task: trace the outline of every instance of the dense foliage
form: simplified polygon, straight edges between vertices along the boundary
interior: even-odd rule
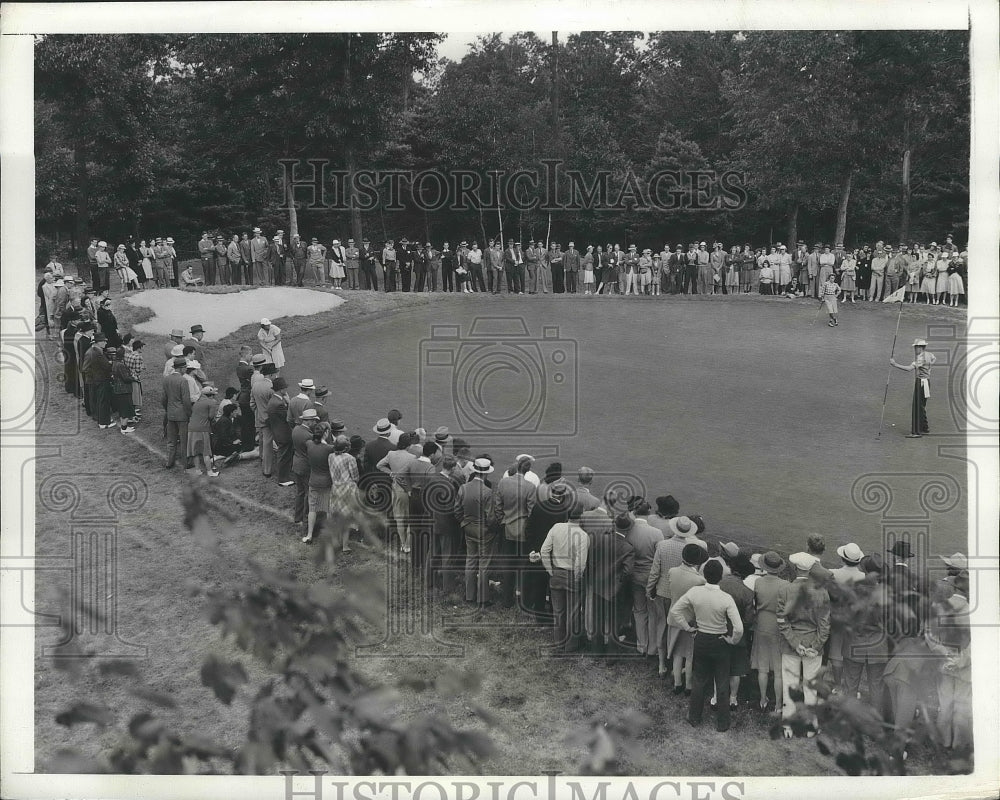
[[[459,63],[437,57],[438,34],[322,34],[39,37],[36,46],[37,209],[39,233],[79,242],[93,231],[108,239],[171,233],[182,246],[206,228],[230,233],[258,223],[328,239],[336,235],[454,239],[507,233],[530,237],[589,235],[595,242],[641,240],[651,244],[715,235],[758,243],[803,237],[852,243],[873,238],[964,239],[967,224],[970,96],[966,31],[728,32],[584,32],[546,42],[531,33],[481,36]],[[493,202],[463,211],[377,208],[361,212],[307,208],[309,196],[296,195],[298,211],[289,216],[280,160],[325,158],[333,170],[390,169],[541,170],[542,159],[557,158],[586,177],[607,169],[611,198],[617,197],[628,170],[641,177],[663,168],[741,170],[749,199],[743,208],[701,211],[640,209],[556,211],[497,209]],[[327,183],[331,199],[341,187]]]

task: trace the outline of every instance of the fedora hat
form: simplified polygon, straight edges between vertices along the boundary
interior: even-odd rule
[[[776,551],[768,551],[761,556],[760,561],[760,565],[763,570],[771,574],[776,574],[782,571],[785,567],[785,561]]]
[[[196,324],[191,327],[190,330],[191,333],[203,332],[205,331],[204,327],[200,324]]]
[[[259,353],[252,356],[251,361],[251,365],[263,365],[267,363],[267,359],[265,355],[261,353]]]
[[[387,435],[392,431],[392,425],[388,418],[383,417],[378,420],[376,424],[371,430],[380,436]]]
[[[278,375],[272,382],[272,390],[279,391],[287,388],[288,384],[286,379]]]
[[[321,386],[316,388],[314,395],[317,398],[321,398],[325,397],[329,395],[329,389],[325,386]]]
[[[684,538],[696,535],[697,530],[694,522],[687,516],[681,516],[668,519],[668,526],[675,535]]]
[[[899,558],[910,558],[915,555],[912,551],[908,542],[904,540],[897,540],[887,552]]]
[[[263,317],[265,318],[261,318],[260,322],[260,326],[264,327],[272,325],[271,324],[271,322],[269,318]]]
[[[183,338],[184,332],[180,329],[172,329],[170,335],[172,337],[176,337]]]
[[[336,419],[332,419],[334,420],[330,420],[331,432],[338,433],[343,431],[347,428],[345,424],[342,420]]]
[[[444,426],[442,426],[436,429],[434,436],[436,442],[443,442],[447,441],[450,436],[450,432],[448,428]]]
[[[618,514],[614,519],[614,527],[616,531],[623,532],[630,530],[634,524],[634,519],[629,513]]]
[[[858,564],[865,555],[859,546],[852,542],[838,547],[836,551],[839,556],[848,563],[854,564]]]
[[[314,420],[318,419],[318,415],[317,411],[313,408],[308,408],[303,410],[300,416],[300,419],[305,420]]]
[[[304,378],[299,381],[298,386],[301,388],[307,388],[311,389],[315,387],[314,381],[309,378]]]
[[[272,362],[266,362],[263,366],[261,371],[263,375],[272,375],[277,374],[278,370],[277,366]]]
[[[724,555],[730,558],[736,558],[739,554],[739,545],[731,541],[722,544],[721,548]]]

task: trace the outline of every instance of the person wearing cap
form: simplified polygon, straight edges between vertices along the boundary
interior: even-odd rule
[[[214,252],[214,243],[206,230],[198,242],[198,247],[199,255],[201,259],[204,282],[209,285],[213,285],[215,275]]]
[[[587,602],[588,630],[592,632],[592,643],[595,653],[605,653],[609,645],[615,649],[618,645],[618,631],[624,621],[624,610],[627,606],[620,602],[628,583],[634,567],[634,553],[622,529],[631,522],[627,517],[615,524],[622,514],[616,514],[614,520],[607,518],[607,524],[592,532],[587,564]],[[581,516],[581,527],[590,532],[589,526]],[[588,514],[598,514],[597,510]]]
[[[96,293],[100,294],[110,290],[110,273],[112,265],[112,257],[107,251],[107,242],[100,241],[95,255],[96,263],[96,267],[93,272],[93,286]]]
[[[522,589],[522,565],[528,554],[526,547],[526,524],[536,501],[536,487],[524,477],[531,469],[534,459],[526,454],[521,454],[512,467],[500,480],[496,490],[498,511],[503,527],[503,534],[499,544],[502,599],[505,607],[513,607],[516,589]]]
[[[292,428],[288,418],[289,406],[289,399],[287,391],[288,384],[285,378],[278,376],[272,380],[272,393],[267,403],[267,423],[275,446],[276,478],[278,485],[284,487],[290,487],[294,485],[291,470],[293,455],[293,449],[291,437]]]
[[[319,386],[314,390],[313,397],[313,404],[317,412],[320,421],[329,421],[329,411],[326,406],[328,402],[330,391],[327,386]]]
[[[565,283],[565,289],[566,293],[576,294],[578,290],[577,281],[581,265],[581,256],[579,251],[575,247],[575,243],[571,241],[568,245],[563,257],[563,264]]]
[[[266,285],[270,283],[269,276],[270,276],[269,255],[270,246],[259,227],[254,227],[253,232],[253,237],[250,242],[252,273],[251,285]]]
[[[665,617],[661,619],[662,605],[648,602],[648,585],[657,546],[663,539],[663,532],[649,523],[646,518],[650,510],[648,504],[643,502],[635,508],[635,513],[617,516],[615,522],[617,528],[619,521],[628,521],[629,527],[623,531],[628,542],[633,547],[634,559],[633,569],[630,576],[631,602],[636,640],[636,648],[641,655],[656,655],[665,624]]]
[[[186,455],[188,435],[188,425],[191,415],[193,402],[189,383],[185,376],[186,361],[182,357],[173,360],[173,371],[164,379],[161,399],[161,403],[165,413],[164,432],[167,443],[167,457],[165,466],[168,470],[175,465],[179,447],[187,463]]]
[[[323,286],[327,285],[325,268],[327,248],[319,242],[317,237],[312,237],[310,243],[305,249],[307,262],[317,286]]]
[[[107,353],[111,359],[111,390],[110,397],[112,409],[117,413],[119,421],[121,433],[126,434],[134,432],[135,412],[132,403],[132,389],[133,379],[130,371],[124,360],[125,346],[107,348]]]
[[[211,424],[215,417],[218,408],[217,389],[211,382],[201,388],[200,396],[193,403],[189,420],[186,447],[187,461],[190,469],[197,466],[200,458],[201,466],[200,471],[210,477],[215,477],[219,474],[214,465],[214,458],[211,446]]]
[[[790,690],[795,687],[802,692],[806,706],[814,706],[817,701],[816,690],[810,685],[815,679],[822,665],[822,653],[830,632],[830,598],[827,591],[810,578],[810,571],[817,559],[811,554],[799,552],[789,556],[789,561],[796,571],[796,577],[779,595],[776,615],[782,650],[782,719],[787,722],[784,727],[785,736],[789,737],[793,734],[787,721],[796,713],[796,704],[791,697]]]
[[[489,576],[495,552],[499,521],[494,491],[484,481],[485,476],[493,472],[494,468],[489,459],[481,457],[471,461],[472,471],[468,481],[459,487],[455,499],[455,515],[463,532],[466,545],[466,553],[464,573],[465,602],[483,607],[493,605],[489,599]]]
[[[281,329],[266,317],[261,319],[259,329],[257,333],[257,339],[264,354],[269,362],[273,363],[278,370],[282,369],[285,363],[281,338]]]
[[[334,239],[330,247],[327,251],[328,263],[328,274],[330,278],[334,289],[340,289],[346,276],[345,268],[346,264],[346,250],[341,244],[339,239]]]
[[[310,378],[303,378],[298,383],[299,392],[295,396],[290,398],[287,416],[287,422],[292,425],[297,424],[303,411],[307,408],[314,408],[313,395],[315,388],[314,381]]]
[[[306,522],[308,510],[309,468],[307,445],[312,441],[313,431],[319,421],[315,408],[307,407],[302,410],[297,422],[291,431],[292,458],[291,473],[296,489],[295,499],[293,505],[293,523],[302,525]]]
[[[553,609],[554,625],[554,645],[566,652],[577,652],[581,647],[583,636],[582,612],[584,583],[590,539],[588,535],[578,523],[582,512],[569,509],[569,519],[557,522],[550,526],[537,553],[532,555],[537,557],[549,576],[548,587]],[[561,482],[553,485],[553,491],[550,497],[553,507],[562,506],[568,508],[571,501],[569,487]]]
[[[508,239],[506,247],[503,251],[502,256],[502,261],[508,293],[519,294],[523,293],[519,287],[517,281],[517,267],[519,254],[513,239]]]
[[[782,702],[783,690],[781,661],[782,651],[782,638],[778,628],[777,615],[779,600],[788,585],[783,575],[786,565],[784,560],[776,551],[767,551],[760,558],[760,567],[762,574],[757,577],[753,587],[755,615],[755,627],[750,656],[750,667],[757,671],[760,697],[759,706],[763,712],[769,707],[767,691],[769,674],[773,675],[775,699],[778,703]]]
[[[250,387],[250,408],[252,412],[257,439],[259,443],[262,465],[262,474],[269,479],[272,473],[274,456],[273,439],[268,421],[267,407],[273,393],[272,380],[264,374],[264,368],[273,365],[266,361],[266,357],[262,354],[256,354],[251,358],[251,363],[254,369]]]
[[[363,289],[373,291],[378,291],[379,285],[379,279],[378,274],[381,268],[377,255],[377,250],[372,245],[368,238],[362,239],[359,257],[359,261],[361,273],[361,285]]]
[[[930,395],[929,384],[930,367],[937,361],[935,355],[926,351],[927,341],[918,338],[913,341],[914,359],[909,365],[903,365],[890,358],[890,365],[901,370],[914,373],[914,386],[911,407],[911,432],[907,438],[918,438],[924,434],[929,433],[929,427],[926,412],[927,399]]]
[[[836,549],[843,565],[830,571],[831,582],[827,584],[831,602],[831,630],[828,642],[827,654],[835,682],[839,685],[842,679],[845,643],[849,637],[849,629],[853,612],[852,608],[854,599],[853,585],[865,579],[866,575],[859,565],[865,554],[857,544],[849,543]]]

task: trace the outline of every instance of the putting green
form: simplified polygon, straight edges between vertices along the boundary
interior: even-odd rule
[[[286,344],[287,364],[283,372],[291,384],[305,376],[331,387],[330,414],[369,440],[374,422],[392,407],[403,411],[403,428],[446,426],[501,463],[524,451],[538,456],[537,473],[557,457],[568,473],[585,464],[596,470],[595,487],[622,484],[650,497],[673,493],[685,514],[703,513],[711,536],[787,552],[802,549],[808,533],[824,533],[832,564],[837,545],[854,540],[867,552],[885,549],[885,537],[907,533],[924,556],[969,551],[965,442],[951,411],[950,365],[956,362],[953,338],[964,333],[964,317],[933,308],[904,306],[895,353],[906,364],[914,337],[929,337],[940,362],[932,372],[928,410],[933,436],[908,440],[912,376],[893,369],[881,437],[876,438],[898,306],[847,305],[833,329],[813,302],[757,298],[680,298],[528,297],[448,295],[425,307],[370,317]]]

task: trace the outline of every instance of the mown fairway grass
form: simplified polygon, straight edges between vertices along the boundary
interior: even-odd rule
[[[567,469],[587,462],[597,470],[638,475],[652,496],[669,490],[689,513],[703,512],[715,536],[786,551],[799,548],[807,532],[824,531],[831,546],[852,539],[867,549],[878,545],[879,522],[850,505],[850,485],[863,472],[948,472],[965,485],[963,462],[938,458],[933,439],[906,442],[909,383],[895,378],[882,442],[874,441],[895,308],[863,306],[843,312],[839,330],[809,325],[814,305],[758,298],[709,299],[495,298],[346,293],[349,302],[325,315],[282,319],[290,382],[306,374],[333,389],[332,413],[368,439],[372,423],[392,405],[404,409],[404,424],[436,427],[435,419],[416,420],[417,344],[437,322],[466,322],[478,313],[523,315],[531,326],[544,321],[579,343],[579,430],[558,444]],[[498,753],[481,767],[484,774],[536,774],[549,769],[573,773],[585,752],[568,738],[592,721],[636,709],[651,718],[636,747],[620,759],[625,772],[649,775],[810,775],[838,773],[811,741],[770,741],[767,718],[743,707],[726,735],[714,732],[710,714],[700,730],[684,723],[685,701],[670,694],[652,659],[553,658],[545,652],[550,632],[497,607],[471,617],[458,595],[435,599],[428,615],[413,611],[414,633],[385,640],[384,631],[373,630],[360,658],[364,670],[391,683],[406,678],[399,714],[443,713],[465,725],[476,725],[468,704],[482,703],[500,719],[492,732]],[[385,584],[387,557],[382,547],[358,548],[333,569],[316,566],[287,517],[292,491],[264,481],[252,461],[225,472],[208,490],[223,539],[220,558],[210,557],[182,526],[180,495],[189,478],[181,470],[164,471],[161,456],[113,430],[99,432],[65,392],[52,386],[41,420],[81,418],[80,434],[66,436],[36,464],[36,480],[63,473],[84,488],[76,517],[107,515],[106,489],[119,476],[145,484],[149,496],[141,510],[120,516],[118,540],[118,628],[123,639],[149,648],[139,666],[149,684],[174,696],[178,709],[159,713],[178,727],[235,747],[243,740],[247,707],[241,694],[228,709],[198,679],[201,661],[210,651],[245,662],[254,685],[265,674],[218,636],[188,586],[234,587],[249,577],[245,559],[254,558],[306,581],[337,581],[345,569]],[[56,639],[55,629],[40,627],[35,641],[36,768],[41,772],[56,749],[70,745],[94,754],[115,736],[83,725],[69,730],[53,722],[56,713],[80,698],[109,703],[121,726],[146,705],[91,669],[71,680],[38,654]],[[158,410],[162,339],[147,336],[146,416],[135,438],[162,452]],[[70,547],[71,514],[37,506],[36,547],[39,557],[66,557]],[[254,324],[206,348],[209,374],[222,386],[235,383],[236,348],[256,332]],[[424,685],[448,668],[475,671],[483,677],[478,694],[444,700]],[[36,585],[36,611],[65,614],[69,572],[40,572]],[[965,549],[965,502],[933,529],[933,553]],[[899,340],[905,344],[950,311],[906,308]],[[943,374],[932,410],[932,426],[947,430]],[[119,302],[115,305],[122,330],[141,318],[143,311]],[[54,346],[40,340],[39,355],[48,359]],[[919,752],[908,768],[922,770]]]

